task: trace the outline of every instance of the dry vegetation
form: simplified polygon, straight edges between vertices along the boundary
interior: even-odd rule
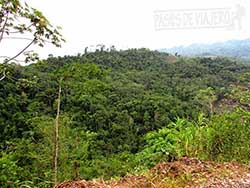
[[[100,188],[177,188],[181,187],[190,188],[215,188],[219,187],[230,188],[250,188],[250,168],[241,164],[235,162],[223,163],[219,163],[208,161],[201,161],[197,159],[185,157],[173,162],[164,162],[159,164],[143,175],[136,176],[132,175],[126,176],[119,180],[114,180],[110,182],[106,182],[101,180],[97,181],[87,181],[83,180],[79,181],[68,181],[60,183],[55,188],[87,188],[91,187]]]

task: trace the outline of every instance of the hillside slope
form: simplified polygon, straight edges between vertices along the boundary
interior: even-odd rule
[[[127,174],[132,174],[141,169],[149,169],[163,161],[168,161],[185,156],[214,161],[230,161],[234,160],[244,164],[250,164],[250,126],[249,104],[250,65],[227,58],[193,58],[175,57],[168,54],[146,49],[132,49],[123,51],[116,50],[89,52],[75,56],[51,57],[38,63],[23,67],[15,64],[0,64],[0,70],[6,70],[6,78],[0,82],[0,173],[0,188],[28,187],[33,188],[51,188],[53,183],[53,165],[54,128],[58,98],[58,89],[61,85],[58,173],[57,182],[80,179],[91,180],[101,178],[109,180],[115,177],[123,177]],[[136,181],[144,182],[144,176],[136,176]]]

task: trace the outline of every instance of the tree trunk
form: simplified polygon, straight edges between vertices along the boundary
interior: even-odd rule
[[[77,161],[74,161],[74,166],[73,175],[74,173],[73,177],[74,175],[73,179],[74,181],[79,180],[79,174],[78,169],[79,165]]]
[[[214,112],[214,107],[213,102],[211,102],[209,103],[210,109],[210,115],[212,116]]]
[[[59,83],[58,97],[57,106],[57,113],[55,123],[54,145],[54,156],[53,163],[54,177],[53,181],[54,183],[54,187],[57,183],[57,175],[58,159],[59,143],[59,122],[60,108],[61,92],[61,83]]]

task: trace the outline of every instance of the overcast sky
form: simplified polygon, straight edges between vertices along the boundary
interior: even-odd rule
[[[137,48],[144,47],[154,49],[170,47],[195,43],[210,43],[234,39],[242,39],[249,38],[250,30],[249,18],[250,12],[250,2],[246,0],[149,0],[72,0],[68,1],[64,0],[28,0],[27,2],[32,6],[42,11],[52,24],[62,26],[63,30],[62,33],[67,41],[60,50],[50,46],[37,50],[44,58],[49,54],[60,55],[83,53],[86,46],[101,44],[105,44],[107,46],[114,45],[118,48]],[[215,10],[232,14],[236,13],[237,18],[240,23],[235,23],[234,27],[230,28],[222,24],[223,15],[217,15],[217,22],[212,23],[201,26],[198,22],[194,22],[198,14],[207,16],[206,20],[211,19]],[[192,27],[187,23],[192,21]],[[170,24],[171,18],[174,25]],[[239,4],[241,8],[236,8]],[[186,13],[190,13],[188,18]],[[227,19],[234,19],[232,17]]]

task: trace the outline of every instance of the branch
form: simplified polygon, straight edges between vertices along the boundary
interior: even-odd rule
[[[30,24],[29,26],[25,27],[24,31],[26,31],[34,25],[34,23]],[[21,33],[20,31],[9,31],[8,33],[12,34]]]
[[[8,17],[9,12],[7,12],[6,19],[4,23],[3,27],[1,31],[0,40],[0,44],[3,38],[4,33],[6,25],[7,25]]]
[[[34,39],[22,50],[17,54],[11,58],[4,62],[7,63],[15,59],[19,56],[27,49],[36,41],[36,38]]]
[[[6,76],[5,70],[6,71],[7,70],[4,69],[3,75],[0,79],[1,82]]]
[[[10,59],[12,57],[6,56],[0,56],[0,59],[4,59],[3,58],[6,60],[6,59]],[[13,59],[14,61],[19,62],[26,62],[24,60],[18,59]]]
[[[7,39],[20,40],[25,40],[31,41],[35,40],[27,37],[3,37],[3,39]],[[42,42],[52,43],[52,42],[48,40],[42,39]]]
[[[4,37],[1,39],[11,39],[24,40],[33,41],[33,39],[32,38],[22,37]]]

